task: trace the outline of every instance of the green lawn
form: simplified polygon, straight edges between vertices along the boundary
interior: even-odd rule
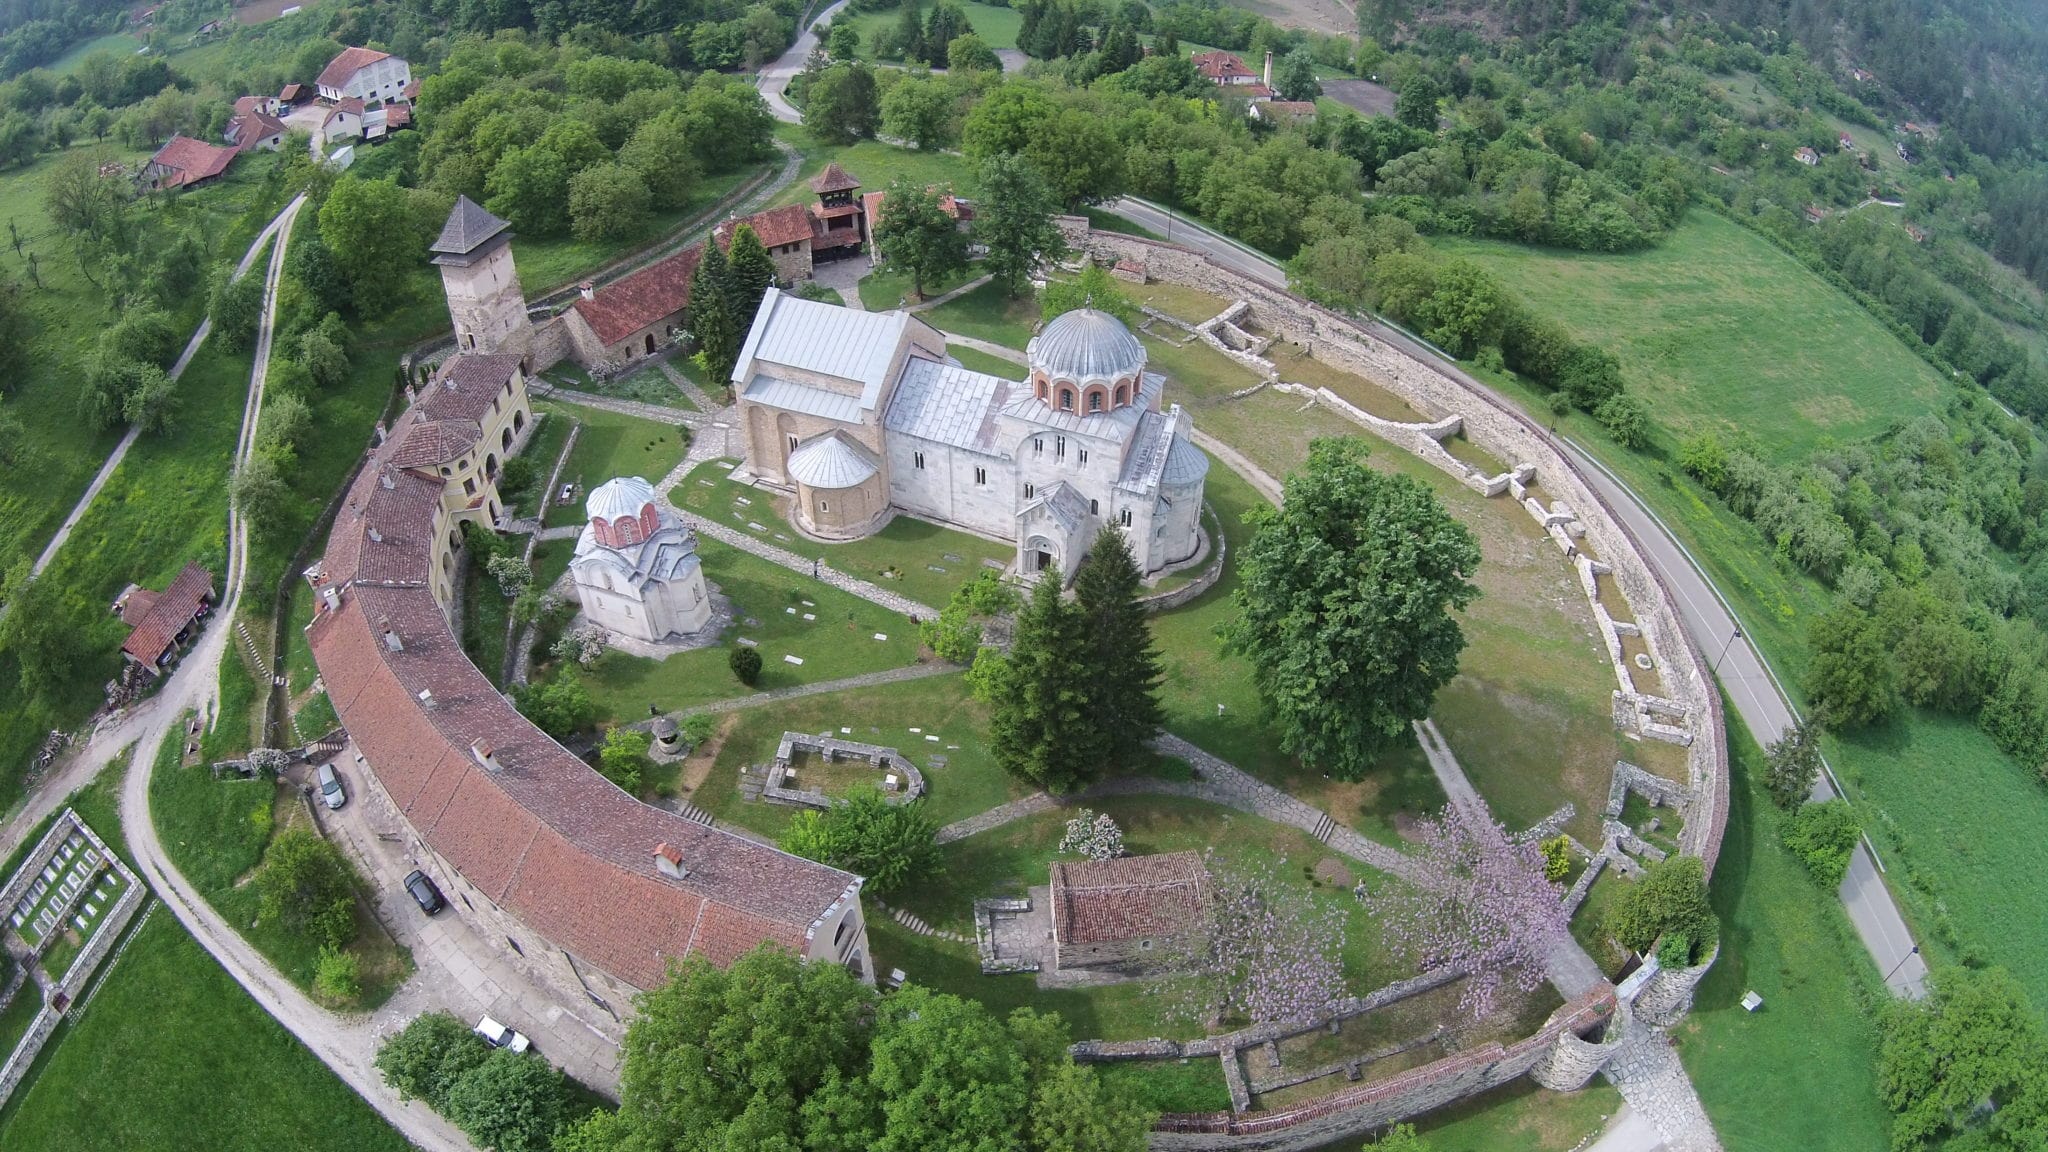
[[[972,29],[993,49],[1015,48],[1022,15],[1017,9],[973,2],[962,5]],[[884,11],[842,14],[841,20],[849,22],[860,32],[861,40],[858,55],[863,59],[876,60],[873,49],[877,32],[895,27],[900,17],[900,9],[892,8]],[[929,8],[923,10],[928,18]]]
[[[650,360],[628,374],[603,381],[588,381],[578,386],[583,390],[608,397],[688,411],[696,411],[696,406],[662,371],[658,361]]]
[[[300,934],[261,916],[259,893],[247,879],[260,862],[278,821],[301,802],[285,787],[261,781],[215,780],[206,766],[180,767],[176,742],[165,742],[150,783],[152,817],[165,850],[182,873],[242,936],[302,989],[310,989],[318,949]],[[410,971],[410,960],[388,936],[362,901],[357,902],[357,936],[351,947],[361,960],[363,991],[359,1007],[373,1008],[387,999]]]
[[[639,476],[652,483],[657,483],[682,460],[689,439],[685,428],[594,408],[542,402],[536,408],[559,417],[571,417],[583,426],[560,479],[577,484],[578,498],[567,505],[558,505],[550,510],[546,523],[550,528],[583,522],[583,497],[596,486],[618,476]]]
[[[1649,402],[1655,419],[1678,435],[1707,428],[1748,433],[1780,461],[1804,454],[1822,443],[1869,436],[1897,417],[1924,411],[1942,398],[1948,385],[1855,302],[1752,233],[1717,215],[1695,210],[1662,244],[1641,253],[1606,256],[1535,248],[1494,241],[1433,239],[1432,244],[1473,258],[1496,273],[1538,312],[1561,319],[1577,336],[1612,350],[1620,359],[1630,388]]]
[[[476,557],[472,556],[465,570],[460,592],[463,607],[461,643],[470,660],[494,683],[500,683],[505,663],[507,627],[511,604],[500,592],[497,582],[489,577]]]
[[[921,318],[941,330],[990,341],[1022,351],[1028,342],[1039,316],[1037,303],[1032,296],[1010,299],[1001,283],[993,281],[943,305],[920,314]]]
[[[964,346],[953,345],[948,347],[948,355],[959,362],[964,368],[1008,380],[1022,379],[1026,373],[1025,367],[1014,362]]]
[[[824,681],[911,664],[917,660],[918,642],[907,618],[752,555],[702,537],[698,542],[706,577],[734,602],[735,621],[727,641],[743,637],[757,641],[764,665],[757,687],[741,685],[728,668],[728,644],[685,652],[658,661],[611,651],[597,668],[585,674],[584,681],[612,720],[644,718],[651,704],[662,712],[765,690]],[[804,661],[800,666],[785,661],[792,655]]]
[[[175,1148],[203,1148],[213,1152],[262,1152],[282,1148],[319,1152],[400,1152],[409,1146],[368,1105],[267,1014],[184,931],[173,916],[160,911],[142,926],[80,1021],[60,1026],[29,1081],[0,1113],[0,1148],[21,1149],[91,1148],[99,1152],[153,1152]]]
[[[1698,990],[1692,1014],[1676,1033],[1687,1069],[1725,1146],[1733,1152],[1878,1149],[1886,1144],[1889,1124],[1876,1093],[1874,1066],[1877,1042],[1870,1009],[1884,997],[1877,974],[1833,892],[1821,887],[1779,841],[1783,817],[1761,786],[1762,752],[1731,710],[1730,815],[1712,886],[1713,903],[1722,923],[1720,956]],[[1764,997],[1760,1012],[1744,1012],[1738,1001],[1750,989]],[[1810,1107],[1815,1099],[1829,1102],[1825,1110]]]
[[[862,192],[884,191],[898,176],[924,184],[950,185],[957,194],[971,198],[975,191],[973,168],[959,153],[923,152],[868,139],[843,147],[822,144],[800,125],[777,125],[777,136],[803,151],[804,159],[797,179],[768,205],[813,204],[817,199],[808,182],[833,161],[862,183]]]
[[[795,699],[746,709],[733,714],[704,782],[691,800],[720,819],[778,836],[794,808],[738,798],[737,775],[742,766],[772,761],[782,732],[834,733],[844,726],[853,730],[844,739],[896,748],[923,772],[927,782],[926,805],[931,816],[941,825],[970,816],[1033,791],[997,768],[987,744],[988,708],[971,699],[962,675],[948,675]],[[948,759],[943,769],[930,764],[934,755]],[[702,769],[701,759],[685,769]]]
[[[828,543],[799,536],[780,512],[783,498],[765,490],[733,482],[718,461],[697,466],[672,493],[670,498],[689,510],[807,556],[819,556],[839,570],[888,588],[935,609],[943,608],[956,589],[976,576],[988,560],[1007,565],[1014,560],[1015,547],[904,515],[897,516],[879,532],[857,541]],[[758,522],[766,532],[750,527]]]
[[[885,264],[871,272],[859,282],[859,293],[864,307],[870,311],[887,311],[938,297],[986,273],[981,265],[972,263],[959,270],[926,282],[922,301],[916,294],[912,277],[894,264]]]

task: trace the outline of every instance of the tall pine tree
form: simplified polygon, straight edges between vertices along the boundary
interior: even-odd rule
[[[767,290],[775,280],[775,267],[767,251],[750,225],[742,224],[735,230],[726,254],[727,269],[726,276],[728,306],[737,326],[743,330],[749,327]]]
[[[1079,567],[1075,581],[1076,607],[1090,645],[1086,653],[1092,698],[1088,712],[1099,728],[1101,745],[1111,767],[1127,768],[1139,762],[1163,719],[1157,693],[1163,676],[1144,607],[1137,602],[1142,578],[1125,535],[1106,525],[1097,535],[1090,553]]]
[[[709,378],[716,383],[730,386],[729,378],[737,359],[743,333],[732,310],[727,279],[728,266],[723,252],[717,242],[707,242],[693,279],[684,325],[697,343],[699,358]]]
[[[1067,793],[1089,782],[1099,771],[1105,756],[1100,726],[1091,713],[1093,698],[1090,682],[1090,640],[1079,607],[1066,601],[1056,578],[1041,579],[1017,621],[1003,694],[997,699],[990,727],[990,744],[996,760],[1006,770],[1056,794]]]

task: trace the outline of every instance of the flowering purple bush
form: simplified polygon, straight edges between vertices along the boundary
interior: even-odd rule
[[[1504,988],[1525,995],[1544,981],[1548,951],[1569,931],[1560,886],[1546,879],[1543,849],[1534,840],[1516,840],[1487,816],[1453,805],[1421,823],[1414,834],[1415,883],[1391,880],[1372,890],[1359,886],[1358,898],[1381,919],[1386,942],[1424,970],[1453,967],[1466,972],[1459,1006],[1477,1019],[1494,1011]]]
[[[1345,916],[1341,907],[1316,903],[1305,883],[1291,882],[1274,868],[1211,857],[1208,862],[1211,892],[1204,930],[1184,936],[1174,964],[1180,978],[1171,985],[1182,1015],[1207,1022],[1240,1015],[1253,1023],[1313,1018],[1330,1011],[1346,993],[1339,956]]]
[[[1097,861],[1112,859],[1124,855],[1123,833],[1107,813],[1099,814],[1083,807],[1065,826],[1065,832],[1057,850],[1063,853],[1075,853]]]

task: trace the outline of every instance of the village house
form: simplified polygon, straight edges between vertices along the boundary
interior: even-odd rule
[[[1235,54],[1221,50],[1191,53],[1191,60],[1200,76],[1254,102],[1274,99],[1275,92],[1273,86],[1273,58],[1271,52],[1266,53],[1263,74],[1255,73]]]
[[[276,100],[281,110],[288,111],[313,98],[313,92],[305,84],[294,82],[283,85]]]
[[[269,97],[245,96],[237,99],[232,116],[225,130],[225,138],[239,153],[257,149],[276,151],[281,145],[287,130],[282,121],[277,118],[279,107],[278,101]]]
[[[131,583],[114,602],[112,609],[132,630],[121,649],[123,656],[153,676],[161,674],[190,640],[213,601],[215,593],[211,572],[190,562],[161,594]]]
[[[329,107],[321,124],[321,142],[324,150],[337,141],[360,139],[364,133],[365,102],[359,98],[347,98]]]
[[[1050,896],[1055,969],[1095,968],[1142,974],[1169,959],[1175,944],[1204,923],[1210,891],[1208,875],[1199,852],[1187,851],[1166,854],[1073,862],[1056,860],[1050,867]]]
[[[601,290],[586,284],[564,317],[572,357],[587,368],[618,365],[665,350],[680,337],[692,283],[704,249],[695,244],[610,283]]]
[[[152,156],[137,176],[142,187],[153,190],[171,190],[198,187],[222,176],[238,153],[236,148],[215,145],[181,135],[175,135]]]
[[[349,100],[366,102],[398,100],[412,79],[408,64],[404,59],[368,47],[347,47],[322,70],[316,82],[319,99],[333,103]]]
[[[1799,163],[1811,167],[1819,165],[1821,158],[1817,151],[1809,146],[1801,146],[1794,154],[1795,158]]]

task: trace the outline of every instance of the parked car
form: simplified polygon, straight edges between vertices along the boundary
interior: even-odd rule
[[[403,882],[406,889],[424,913],[430,916],[437,914],[445,905],[445,900],[436,886],[424,872],[416,869],[405,877]]]
[[[317,778],[323,800],[330,810],[337,810],[343,807],[347,800],[347,794],[339,776],[331,763],[320,765],[317,771]]]
[[[508,1049],[515,1053],[525,1053],[530,1047],[530,1039],[487,1016],[481,1019],[473,1031],[494,1047]]]

